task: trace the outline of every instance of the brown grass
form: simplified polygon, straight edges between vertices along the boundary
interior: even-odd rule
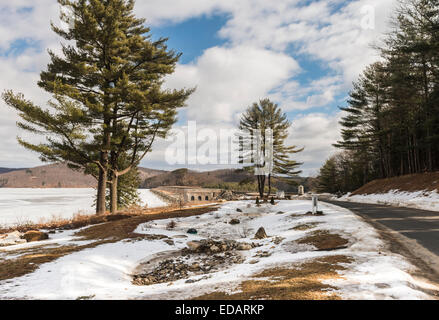
[[[150,236],[146,235],[140,235],[133,232],[139,224],[154,220],[182,217],[186,217],[203,214],[217,210],[217,207],[203,207],[189,208],[178,210],[152,213],[134,216],[122,215],[112,221],[108,221],[109,215],[105,216],[106,217],[102,224],[94,225],[89,228],[77,232],[75,236],[83,237],[82,240],[97,240],[93,243],[81,246],[62,246],[55,248],[45,248],[44,245],[37,247],[14,251],[14,253],[20,255],[17,259],[0,260],[0,280],[8,279],[21,276],[35,271],[41,264],[53,261],[63,256],[89,248],[93,248],[99,245],[107,243],[113,243],[125,239],[146,238]]]
[[[391,190],[398,190],[410,192],[424,190],[432,191],[435,190],[439,190],[439,172],[432,172],[428,173],[416,174],[411,175],[407,175],[385,179],[380,179],[372,181],[355,191],[353,195],[367,194],[380,193],[386,193]]]
[[[77,236],[83,237],[85,239],[107,239],[111,238],[121,240],[121,239],[136,238],[143,235],[133,233],[136,227],[140,224],[154,220],[187,217],[204,214],[205,213],[216,211],[218,207],[198,207],[161,212],[144,215],[133,216],[127,219],[119,220],[108,223],[92,226],[75,234]]]
[[[327,231],[319,231],[314,232],[310,235],[298,240],[297,243],[302,244],[306,244],[315,246],[318,250],[325,251],[334,250],[338,249],[345,248],[349,241],[343,238],[337,234],[333,234]]]
[[[335,289],[320,282],[325,279],[330,279],[339,278],[337,271],[346,269],[339,264],[351,263],[352,259],[348,257],[339,255],[320,258],[306,262],[299,266],[295,266],[291,268],[279,268],[267,269],[260,273],[253,276],[253,278],[268,278],[268,280],[250,280],[242,282],[239,288],[239,292],[232,294],[228,294],[224,292],[215,292],[197,297],[196,300],[260,300],[264,299],[277,300],[337,300],[341,298],[328,290]]]
[[[65,219],[54,216],[49,219],[42,219],[37,223],[33,223],[29,221],[21,221],[10,227],[0,227],[0,234],[9,233],[15,231],[26,232],[32,230],[38,230],[45,229],[43,230],[76,229],[91,225],[101,224],[102,223],[130,218],[134,216],[151,215],[167,212],[174,212],[188,210],[193,208],[181,208],[175,205],[173,206],[151,208],[133,207],[122,210],[117,214],[92,215],[79,213],[74,215],[71,219]],[[206,207],[211,208],[211,206],[207,206]]]
[[[310,223],[306,224],[302,224],[297,226],[293,228],[292,229],[292,230],[301,231],[306,231],[314,228],[320,223]]]

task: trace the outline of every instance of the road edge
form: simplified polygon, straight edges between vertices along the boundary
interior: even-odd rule
[[[422,288],[422,290],[436,299],[439,299],[439,256],[438,256],[418,243],[416,240],[408,238],[400,233],[389,228],[361,213],[355,210],[349,208],[345,208],[336,203],[338,201],[325,200],[321,200],[323,203],[336,206],[350,211],[374,228],[378,233],[384,242],[388,245],[388,249],[393,253],[401,255],[408,260],[411,264],[415,266],[416,270],[409,272],[412,277],[437,288],[437,290]]]

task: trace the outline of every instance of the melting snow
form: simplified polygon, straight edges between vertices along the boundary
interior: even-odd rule
[[[224,204],[216,211],[193,217],[152,221],[138,226],[136,232],[146,234],[162,234],[173,238],[176,246],[170,246],[162,240],[123,241],[111,244],[105,244],[68,255],[50,263],[43,264],[35,272],[21,277],[0,282],[0,298],[65,299],[75,299],[82,296],[88,296],[98,299],[186,299],[217,290],[233,292],[242,280],[263,269],[296,263],[301,263],[309,259],[333,255],[346,255],[354,258],[355,262],[346,266],[346,270],[340,272],[342,279],[324,281],[337,288],[336,293],[347,299],[429,299],[426,294],[416,289],[414,285],[420,285],[408,273],[414,268],[401,256],[389,253],[373,228],[349,211],[332,205],[322,204],[321,209],[325,212],[325,216],[312,216],[304,215],[311,207],[311,201],[281,201],[277,206],[263,205],[258,209],[249,201],[238,201]],[[242,264],[232,265],[228,269],[209,274],[209,278],[193,283],[186,283],[185,279],[173,282],[148,286],[136,286],[131,284],[131,274],[138,264],[149,259],[158,253],[163,253],[184,248],[188,241],[214,237],[248,242],[257,241],[263,246],[242,252],[247,260]],[[351,243],[347,249],[325,252],[312,250],[297,252],[289,249],[286,243],[302,238],[308,233],[318,230],[328,230],[338,233],[348,239]],[[286,238],[280,245],[274,245],[271,238],[260,240],[252,240],[254,233],[262,225],[265,229],[268,235]],[[306,231],[293,230],[294,226],[319,222],[315,229]],[[259,250],[268,251],[272,254],[264,258],[258,258],[259,262],[255,264],[250,263]],[[173,220],[177,223],[173,230],[167,230],[167,224]],[[196,228],[199,234],[191,235],[186,233],[188,228]],[[227,223],[233,218],[240,219],[241,223],[237,225]],[[236,212],[239,207],[243,212]],[[199,275],[192,279],[200,279]]]

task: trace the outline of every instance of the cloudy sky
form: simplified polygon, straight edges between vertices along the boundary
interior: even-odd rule
[[[198,87],[188,102],[188,107],[180,112],[177,129],[184,129],[188,121],[196,121],[198,129],[208,128],[215,131],[236,127],[242,112],[253,102],[267,96],[280,105],[293,123],[289,143],[306,148],[297,159],[303,161],[304,175],[315,174],[323,162],[334,150],[331,146],[339,137],[339,106],[343,106],[352,83],[366,65],[379,59],[372,45],[378,43],[390,26],[389,19],[397,0],[356,0],[352,1],[328,0],[138,0],[135,8],[137,16],[146,18],[154,38],[169,37],[169,47],[183,53],[175,74],[167,79],[166,86],[173,88]],[[59,7],[56,0],[0,0],[0,90],[11,89],[24,93],[28,99],[44,105],[49,97],[36,86],[39,74],[48,62],[47,48],[59,51],[59,40],[49,28],[50,21],[59,23]],[[25,150],[17,144],[16,137],[25,135],[16,128],[17,115],[0,100],[0,167],[29,167],[39,165],[38,155]],[[172,142],[158,141],[153,152],[142,163],[143,167],[170,168],[165,161],[165,149]],[[201,169],[214,169],[219,165],[195,166]]]

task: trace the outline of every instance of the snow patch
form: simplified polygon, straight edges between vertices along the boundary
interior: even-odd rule
[[[397,206],[414,208],[433,211],[439,211],[439,194],[437,190],[431,191],[425,191],[408,192],[397,190],[390,190],[389,192],[380,194],[354,195],[348,194],[340,198],[333,198],[333,200],[344,201],[348,201],[361,203],[380,204]]]

